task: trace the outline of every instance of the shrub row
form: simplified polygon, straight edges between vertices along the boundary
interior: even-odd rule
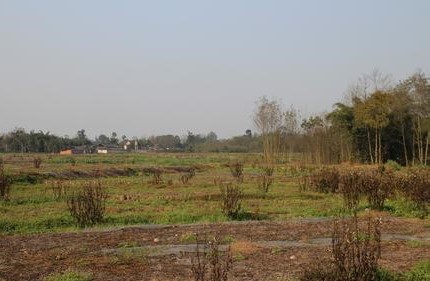
[[[425,168],[419,169],[411,169],[404,171],[395,171],[391,169],[386,169],[383,165],[376,168],[352,168],[338,169],[334,167],[323,167],[315,170],[308,175],[302,178],[302,184],[301,189],[309,189],[318,192],[327,193],[331,192],[333,193],[338,192],[342,194],[347,208],[352,209],[357,207],[361,196],[365,196],[371,208],[380,210],[384,208],[385,201],[394,195],[397,191],[413,201],[418,207],[422,217],[428,216],[428,205],[430,201],[430,170]]]

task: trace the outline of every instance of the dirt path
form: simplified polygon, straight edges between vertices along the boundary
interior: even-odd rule
[[[23,280],[41,280],[47,275],[69,269],[91,273],[95,281],[132,280],[190,280],[190,258],[194,253],[193,234],[198,233],[201,237],[217,235],[221,240],[231,243],[234,260],[232,274],[233,280],[275,280],[280,276],[288,277],[298,273],[315,258],[327,256],[332,224],[329,219],[302,219],[283,222],[240,222],[236,223],[162,226],[140,226],[103,230],[92,230],[74,233],[49,234],[0,237],[0,280],[12,281]],[[420,260],[430,258],[430,230],[428,220],[403,219],[390,217],[382,217],[382,230],[383,236],[381,266],[394,270],[406,270]]]

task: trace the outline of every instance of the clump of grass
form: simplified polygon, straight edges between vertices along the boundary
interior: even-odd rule
[[[106,192],[104,187],[99,180],[85,182],[79,191],[72,195],[68,198],[67,203],[68,208],[71,215],[74,219],[77,226],[82,227],[92,226],[102,221],[104,216],[105,208],[105,204],[107,196]]]
[[[62,273],[58,273],[50,275],[44,278],[43,281],[92,281],[93,279],[91,275],[92,274],[87,273],[74,271],[70,270],[68,270]]]
[[[408,272],[405,275],[405,281],[426,281],[430,280],[430,259],[428,259],[420,262],[416,265]]]
[[[241,186],[237,184],[227,183],[222,183],[218,186],[220,187],[222,202],[222,210],[223,214],[232,219],[238,218],[241,212],[242,208],[241,203],[243,196],[243,192]]]
[[[200,241],[197,237],[196,250],[195,256],[191,260],[192,265],[191,268],[193,279],[196,281],[229,281],[229,273],[232,268],[233,260],[231,250],[229,245],[226,251],[221,250],[219,241],[216,237],[210,240]]]
[[[10,179],[5,173],[4,168],[3,161],[0,157],[0,199],[5,200],[9,200],[9,196],[10,190],[11,181]]]

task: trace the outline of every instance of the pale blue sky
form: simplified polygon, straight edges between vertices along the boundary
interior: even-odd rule
[[[348,86],[361,76],[377,68],[401,80],[419,69],[430,75],[430,0],[350,1],[343,0],[286,1],[221,1],[188,0],[174,1],[62,1],[0,0],[0,132],[6,132],[18,126],[28,129],[47,130],[60,135],[73,135],[83,127],[90,137],[103,133],[109,134],[113,131],[130,136],[145,136],[168,133],[183,135],[189,130],[199,134],[214,131],[221,137],[243,134],[247,128],[253,129],[252,116],[256,100],[263,95],[280,98],[288,106],[292,103],[305,114],[330,110],[333,103],[341,100]]]

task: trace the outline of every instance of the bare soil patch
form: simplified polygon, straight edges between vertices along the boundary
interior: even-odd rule
[[[290,277],[297,274],[317,257],[328,256],[328,252],[332,222],[328,219],[298,219],[284,222],[240,222],[213,224],[183,225],[149,225],[99,230],[94,229],[73,233],[4,236],[0,237],[0,277],[7,281],[22,280],[42,280],[47,275],[69,269],[91,273],[95,280],[111,281],[116,280],[190,280],[190,258],[193,254],[193,243],[190,237],[195,233],[202,235],[216,235],[231,244],[234,260],[231,280],[275,280],[279,277]],[[382,231],[383,237],[381,266],[391,270],[405,271],[421,260],[430,258],[429,251],[430,230],[428,220],[408,219],[385,216],[382,219]]]

